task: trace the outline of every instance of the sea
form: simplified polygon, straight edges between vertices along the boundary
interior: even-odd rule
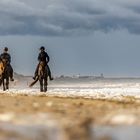
[[[71,97],[75,98],[80,97],[86,98],[101,99],[116,99],[120,100],[122,98],[126,96],[128,97],[128,96],[136,98],[140,98],[140,78],[100,78],[86,77],[80,78],[66,77],[62,77],[64,78],[58,77],[60,78],[56,78],[52,81],[48,81],[48,90],[46,93],[42,93],[44,94],[52,96],[67,97]],[[29,88],[29,84],[33,81],[32,78],[33,77],[24,77],[23,79],[21,78],[14,81],[13,84],[11,81],[10,88],[7,92],[6,90],[7,93],[18,94],[24,94],[33,95],[42,94],[40,91],[39,82],[36,84],[31,88]],[[3,92],[1,87],[1,93]]]

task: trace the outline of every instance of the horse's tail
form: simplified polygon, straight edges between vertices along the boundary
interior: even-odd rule
[[[28,86],[31,87],[35,84],[36,84],[39,79],[37,76],[36,80],[35,80]]]

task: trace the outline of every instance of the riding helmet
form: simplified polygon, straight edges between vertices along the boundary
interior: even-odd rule
[[[45,48],[46,47],[42,46],[41,45],[40,50],[45,50]]]
[[[4,50],[6,53],[8,51],[8,47],[5,47]]]

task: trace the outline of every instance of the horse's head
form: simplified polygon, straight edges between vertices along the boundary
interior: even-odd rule
[[[46,66],[46,62],[42,61],[39,63],[38,74],[39,75],[41,75],[39,76],[44,75],[44,73],[46,69],[45,70]]]
[[[5,76],[6,74],[6,76],[9,74],[5,73],[6,71],[6,67],[8,63],[9,62],[5,59],[3,59],[1,60],[0,58],[0,87],[3,82],[3,91],[6,91],[4,90],[9,89],[9,83],[6,77],[6,83],[4,82]]]
[[[2,59],[1,61],[0,59],[0,77],[1,77],[3,73],[8,62],[6,59]]]
[[[42,70],[45,68],[46,64],[44,61],[41,61],[39,65],[39,69]]]
[[[0,61],[0,78],[1,78],[5,68],[5,66],[3,62],[4,61]]]

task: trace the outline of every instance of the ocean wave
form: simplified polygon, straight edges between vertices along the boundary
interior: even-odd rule
[[[45,93],[43,93],[39,92],[39,84],[35,85],[33,88],[29,88],[28,85],[29,82],[25,81],[21,82],[23,81],[18,82],[14,85],[11,84],[10,86],[10,90],[4,92],[1,90],[0,89],[0,93],[6,93],[13,96],[16,95],[24,95],[31,96],[29,95],[41,96],[39,95],[48,96],[52,96],[67,97],[71,97],[75,98],[80,97],[84,98],[101,99],[116,99],[120,100],[125,97],[131,97],[139,99],[140,97],[140,79],[99,79],[95,80],[86,80],[78,81],[80,80],[70,81],[63,81],[65,80],[59,81],[54,81],[49,83],[48,87],[48,91]]]
[[[39,88],[32,88],[34,89],[26,88],[21,89],[19,88],[11,88],[10,90],[6,91],[0,91],[1,94],[8,94],[12,96],[18,95],[35,96],[42,96],[40,95],[49,96],[68,97],[76,98],[79,97],[85,98],[98,99],[115,99],[120,100],[124,98],[125,97],[132,97],[138,99],[140,98],[140,88],[132,87],[128,88],[124,87],[126,88],[73,88],[69,87],[65,88],[64,87],[58,88],[51,88],[53,87],[47,89],[49,90],[46,93],[42,92],[39,91]]]

